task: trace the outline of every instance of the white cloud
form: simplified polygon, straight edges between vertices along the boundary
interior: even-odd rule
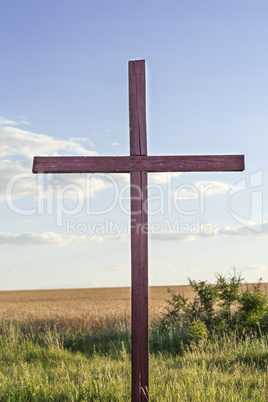
[[[0,270],[0,274],[13,273],[19,272],[18,271],[17,269],[13,269],[3,268],[1,269]]]
[[[32,124],[28,121],[24,120],[20,120],[19,123],[25,125],[29,125]]]
[[[14,121],[5,119],[3,116],[0,116],[0,127],[4,125],[16,125],[18,124]]]
[[[148,186],[150,190],[150,185],[157,184],[155,185],[159,184],[160,185],[169,183],[173,178],[177,177],[182,174],[179,172],[163,172],[159,173],[149,173],[148,178]],[[130,175],[127,173],[121,173],[119,174],[110,174],[111,177],[120,185],[130,185]]]
[[[227,194],[230,189],[232,188],[232,184],[216,181],[207,181],[198,181],[192,184],[188,184],[180,186],[174,193],[173,191],[173,197],[177,199],[192,199],[195,195],[195,197],[206,196],[213,196],[221,194]]]
[[[19,246],[44,246],[63,247],[73,243],[78,244],[84,244],[87,242],[102,242],[104,237],[98,236],[92,236],[89,238],[85,236],[63,235],[52,232],[32,233],[28,232],[20,233],[10,233],[0,232],[0,246],[14,245]]]
[[[114,142],[110,144],[113,146],[118,146],[120,144],[116,142]]]
[[[173,178],[180,176],[182,174],[179,172],[159,172],[157,173],[149,173],[148,179],[149,185],[150,183],[159,184],[165,184],[169,183],[172,179]]]
[[[263,223],[263,228],[262,232],[255,231],[255,225],[253,224],[248,227],[240,226],[232,227],[226,226],[219,228],[214,227],[210,224],[207,225],[207,227],[197,227],[194,225],[194,230],[191,230],[191,225],[187,226],[189,230],[180,232],[178,231],[170,231],[155,233],[150,233],[150,239],[154,240],[163,241],[192,241],[200,239],[215,239],[223,237],[240,237],[242,238],[247,237],[268,238],[268,223]]]
[[[91,150],[84,146],[85,144],[90,147],[94,145],[89,139],[83,137],[64,140],[54,138],[43,134],[39,134],[13,127],[1,127],[5,124],[16,124],[16,123],[0,117],[0,137],[1,141],[0,156],[1,159],[0,164],[0,201],[6,200],[6,189],[8,184],[12,179],[14,183],[11,196],[13,200],[30,196],[35,196],[39,195],[46,196],[41,184],[40,175],[32,175],[32,166],[33,156],[38,155],[49,155],[53,156],[70,154],[71,155],[96,155],[96,152]],[[81,188],[80,194],[86,197],[94,197],[95,193],[103,189],[111,187],[111,183],[103,178],[83,175],[54,175],[49,184],[53,186],[59,185],[63,186],[72,184]],[[65,197],[76,198],[78,196],[70,191],[64,194]],[[90,188],[90,193],[88,190],[88,185]]]
[[[256,283],[258,282],[260,278],[268,276],[267,275],[267,268],[265,265],[259,264],[260,265],[254,264],[246,264],[244,265],[234,265],[235,270],[240,273],[247,283]]]
[[[159,233],[150,233],[149,236],[151,240],[166,241],[193,241],[200,237],[198,236],[193,234],[173,232],[163,232]]]
[[[0,163],[0,201],[4,201],[6,198],[6,189],[9,182],[12,178],[17,177],[21,180],[17,180],[13,188],[13,199],[16,199],[26,197],[30,195],[34,195],[37,191],[37,184],[36,177],[33,176],[30,169],[27,169],[27,163],[24,161],[20,161],[2,160]]]
[[[47,197],[47,190],[50,189],[55,197],[59,197],[80,200],[87,198],[91,198],[95,197],[96,192],[113,187],[111,182],[103,176],[101,178],[97,175],[87,175],[85,174],[81,175],[71,174],[61,175],[50,175],[50,180],[47,187],[44,188],[45,193],[45,197]]]
[[[101,287],[101,285],[98,281],[90,280],[89,281],[85,280],[86,281],[76,281],[62,282],[58,282],[54,283],[51,285],[45,285],[46,290],[47,289],[66,289],[73,288],[71,289],[82,288],[92,288]],[[43,289],[44,287],[43,287],[39,289]]]
[[[48,198],[48,192],[50,192],[50,197],[60,197],[78,200],[95,197],[96,192],[109,188],[112,188],[112,183],[104,177],[82,174],[84,175],[49,175],[49,182],[41,176],[43,175],[33,175],[27,167],[27,163],[23,162],[14,162],[7,160],[5,160],[0,163],[0,201],[14,201],[26,197],[32,196],[39,199]]]
[[[71,141],[80,143],[78,142],[84,142],[91,146],[91,147],[95,147],[95,145],[89,138],[83,137],[71,137],[70,140]]]
[[[225,236],[225,237],[229,236],[242,237],[260,237],[264,238],[268,237],[268,223],[264,222],[263,225],[262,231],[260,232],[255,229],[259,229],[259,224],[252,224],[247,227],[246,227],[242,225],[234,227],[225,226],[221,228],[215,230],[216,237]]]
[[[198,272],[198,268],[194,267],[190,267],[190,271],[196,273],[194,272]]]
[[[96,155],[96,152],[88,149],[72,139],[66,140],[60,139],[56,139],[51,136],[39,134],[13,127],[0,127],[0,136],[2,145],[0,151],[0,158],[18,156],[32,160],[33,156],[44,156],[51,155],[49,156],[66,155],[73,155],[77,154],[81,155]]]
[[[232,186],[232,184],[216,181],[197,181],[199,182],[195,182],[195,186],[196,186],[199,192],[202,191],[207,195],[212,196],[220,194],[227,194],[227,193],[230,189]]]
[[[124,264],[113,264],[111,265],[107,267],[106,266],[106,270],[111,271],[117,271],[122,272],[127,270],[129,268]]]
[[[127,241],[130,237],[130,235],[129,234],[125,234],[123,235],[113,236],[113,237],[112,239],[121,241],[122,242]]]
[[[264,265],[236,265],[233,267],[237,270],[235,271],[248,271],[259,272],[263,272],[267,270],[267,267]]]
[[[109,176],[113,179],[111,180],[115,180],[118,185],[130,185],[130,174],[126,173],[120,173],[116,174],[110,174],[106,176]]]

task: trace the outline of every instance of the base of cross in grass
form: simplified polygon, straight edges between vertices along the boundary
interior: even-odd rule
[[[35,157],[33,165],[33,173],[115,173],[130,172],[131,214],[131,328],[132,352],[132,402],[139,402],[147,401],[149,397],[149,362],[148,339],[148,243],[147,172],[165,172],[169,171],[176,172],[240,171],[244,170],[244,155],[190,156],[147,156],[146,113],[145,60],[129,61],[129,111],[130,133],[130,156],[118,157]]]

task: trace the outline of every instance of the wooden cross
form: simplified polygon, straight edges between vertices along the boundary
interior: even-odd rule
[[[129,114],[130,136],[130,156],[110,157],[87,156],[67,157],[34,157],[33,173],[130,173],[131,213],[131,327],[132,353],[132,402],[139,402],[148,400],[149,371],[148,358],[149,354],[148,349],[148,235],[147,202],[147,172],[175,172],[226,171],[244,171],[244,155],[192,156],[147,156],[146,121],[145,60],[129,61]]]

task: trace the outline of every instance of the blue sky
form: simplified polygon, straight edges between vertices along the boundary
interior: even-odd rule
[[[173,285],[188,284],[188,278],[215,281],[214,272],[226,274],[236,268],[249,283],[261,277],[268,282],[267,238],[268,234],[267,186],[268,82],[268,5],[266,1],[135,1],[22,1],[15,0],[1,3],[0,46],[1,51],[0,74],[0,208],[1,217],[0,240],[0,290],[130,285],[130,242],[128,228],[129,210],[128,189],[129,179],[127,175],[88,175],[31,175],[33,155],[129,155],[127,64],[129,60],[146,59],[147,77],[147,104],[148,150],[149,155],[196,154],[246,154],[246,171],[239,173],[198,173],[149,175],[150,216],[149,267],[150,285]]]

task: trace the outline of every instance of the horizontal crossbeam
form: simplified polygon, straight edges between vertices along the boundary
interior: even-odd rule
[[[214,171],[244,171],[244,155],[218,155],[214,156],[208,155],[196,155],[194,156],[123,156],[117,157],[87,156],[83,157],[79,156],[75,157],[35,157],[33,165],[33,173],[128,173],[132,171],[163,172],[191,172]]]

